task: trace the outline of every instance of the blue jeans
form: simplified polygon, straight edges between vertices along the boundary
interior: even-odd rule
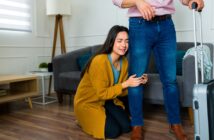
[[[137,76],[141,76],[146,71],[148,64],[150,56],[151,51],[153,51],[155,58],[155,60],[163,87],[164,101],[165,107],[167,114],[168,120],[170,124],[176,124],[181,122],[180,118],[179,95],[176,79],[176,35],[174,26],[173,22],[171,18],[165,20],[159,21],[147,21],[142,18],[133,17],[129,19],[129,75],[137,74]],[[132,126],[140,125],[144,125],[143,118],[143,86],[139,86],[137,87],[129,88],[128,91],[129,106],[132,120],[131,121]]]

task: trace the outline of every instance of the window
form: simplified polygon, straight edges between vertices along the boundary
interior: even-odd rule
[[[32,31],[31,22],[31,1],[33,0],[0,0],[0,30],[7,30],[24,31]]]

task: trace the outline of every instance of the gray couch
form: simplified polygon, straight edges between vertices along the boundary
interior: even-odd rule
[[[95,46],[92,46],[74,51],[68,53],[63,55],[58,56],[53,59],[53,63],[54,83],[54,88],[58,95],[59,102],[61,103],[62,101],[62,95],[65,94],[70,94],[70,95],[74,94],[80,80],[80,70],[77,64],[77,59],[79,56],[84,54],[88,52],[92,52],[93,55],[97,50],[101,46],[99,45]],[[192,105],[192,89],[195,81],[194,64],[194,57],[192,56],[187,56],[182,62],[182,75],[177,75],[177,80],[180,92],[180,97],[181,105],[184,107],[191,107]],[[149,77],[149,82],[147,86],[145,86],[145,96],[144,94],[145,101],[150,103],[157,104],[163,104],[162,84],[160,82],[158,73],[155,73],[155,65],[154,60],[152,54],[151,57],[149,65],[147,72]],[[194,44],[190,42],[180,42],[178,43],[177,44],[177,50],[186,50],[194,46]],[[210,48],[211,56],[213,62],[213,44],[207,44]]]

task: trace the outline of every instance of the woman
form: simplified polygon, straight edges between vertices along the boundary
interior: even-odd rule
[[[132,75],[127,79],[127,74],[128,64],[127,60],[124,56],[126,55],[128,48],[128,29],[125,27],[116,25],[111,28],[109,32],[106,40],[100,51],[90,59],[82,73],[82,78],[78,87],[77,92],[74,99],[74,111],[79,124],[86,133],[92,135],[96,138],[115,138],[122,134],[130,131],[130,123],[129,116],[126,112],[123,103],[116,97],[127,95],[127,87],[134,87],[147,82],[147,75],[143,75],[140,77],[136,77],[136,75]]]

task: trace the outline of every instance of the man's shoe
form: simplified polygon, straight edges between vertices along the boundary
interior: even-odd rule
[[[187,140],[187,137],[184,132],[181,124],[173,124],[168,127],[170,127],[169,130],[170,133],[174,134],[177,139],[178,140]]]
[[[136,126],[132,127],[132,129],[131,140],[144,140],[143,133],[143,131],[142,126]]]

